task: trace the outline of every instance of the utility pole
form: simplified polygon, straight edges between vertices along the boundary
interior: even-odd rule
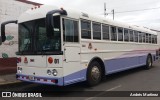
[[[108,16],[107,15],[106,10],[106,3],[104,3],[104,17]]]
[[[113,16],[113,21],[114,19],[115,13],[114,9],[112,10]]]

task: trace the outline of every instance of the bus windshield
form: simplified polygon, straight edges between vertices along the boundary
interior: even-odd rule
[[[19,26],[19,53],[22,54],[47,54],[45,53],[51,54],[56,53],[61,51],[61,40],[60,23],[60,17],[58,16],[54,16],[54,34],[54,38],[47,37],[46,30],[45,22],[45,18],[34,20],[26,22],[20,23]]]

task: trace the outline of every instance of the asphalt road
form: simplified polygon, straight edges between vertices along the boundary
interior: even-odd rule
[[[33,92],[35,91],[42,92],[42,96],[45,95],[49,97],[38,98],[40,100],[46,99],[53,100],[53,99],[54,98],[54,100],[73,100],[77,99],[82,100],[102,100],[100,99],[107,100],[105,99],[112,100],[138,100],[160,100],[160,97],[109,97],[105,97],[107,93],[113,93],[109,91],[121,91],[116,93],[118,93],[124,94],[123,93],[123,91],[160,91],[160,61],[156,63],[155,63],[151,69],[149,70],[144,70],[142,67],[118,73],[107,76],[106,75],[106,80],[105,80],[98,85],[93,87],[88,87],[85,83],[85,82],[80,83],[64,87],[59,87],[44,85],[29,83],[25,83],[25,82],[9,85],[5,85],[7,86],[0,87],[0,91],[4,91],[21,92],[26,91]],[[8,98],[0,98],[0,100],[2,99],[3,100],[10,99]],[[30,99],[37,100],[37,98],[30,98]],[[21,98],[15,98],[21,100],[23,99]],[[84,95],[85,93],[85,97],[80,97]],[[29,98],[22,98],[27,100]],[[75,91],[79,91],[80,92],[75,92]],[[55,96],[57,96],[56,97],[52,97]],[[94,92],[97,91],[99,92]],[[159,95],[160,96],[160,92]],[[78,99],[77,97],[78,95]]]

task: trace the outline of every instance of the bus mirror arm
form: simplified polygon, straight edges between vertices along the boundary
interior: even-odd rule
[[[47,37],[51,38],[54,37],[54,23],[53,14],[58,13],[61,15],[67,15],[67,14],[66,10],[62,10],[64,9],[60,10],[53,10],[48,12],[46,16],[46,29]]]
[[[5,25],[12,23],[18,24],[17,23],[19,22],[16,20],[10,20],[12,21],[7,21],[2,23],[1,26],[1,34],[0,41],[1,39],[0,44],[6,40],[5,31]]]

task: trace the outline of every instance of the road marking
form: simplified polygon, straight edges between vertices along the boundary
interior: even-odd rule
[[[103,92],[98,94],[93,97],[91,97],[84,100],[90,100],[95,98],[106,93],[106,91],[111,91],[116,89],[120,87],[121,87],[121,85],[117,85],[119,86],[116,86],[112,88],[108,89]]]
[[[0,83],[0,87],[2,85],[14,84],[15,83],[20,83],[22,81],[14,81],[12,82],[8,82]]]
[[[104,90],[107,91],[111,91],[116,89],[122,86],[120,85],[117,86],[110,89]]]

